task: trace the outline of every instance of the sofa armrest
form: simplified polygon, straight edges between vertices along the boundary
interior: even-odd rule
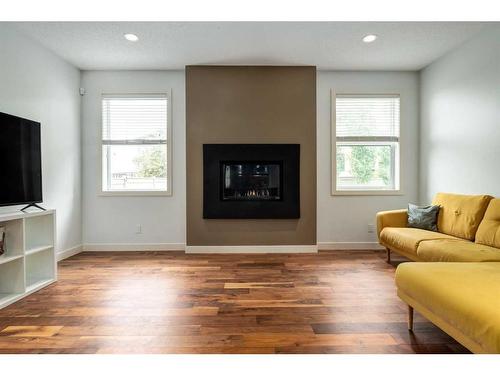
[[[406,227],[408,218],[407,217],[407,209],[399,209],[401,210],[384,211],[378,212],[376,216],[377,226],[377,234],[380,241],[380,234],[383,228],[388,227]]]

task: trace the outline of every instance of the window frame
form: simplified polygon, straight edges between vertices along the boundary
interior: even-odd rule
[[[126,92],[116,93],[102,92],[99,98],[99,113],[100,125],[98,128],[99,132],[98,137],[99,141],[98,160],[99,166],[97,170],[99,174],[98,182],[100,183],[98,190],[100,196],[173,196],[172,181],[172,157],[173,153],[172,138],[173,131],[172,112],[172,97],[171,90],[166,90],[162,92]],[[108,97],[140,97],[165,96],[167,101],[166,137],[167,137],[165,146],[167,149],[166,157],[167,179],[167,185],[166,190],[140,190],[108,191],[103,189],[103,156],[103,117],[102,112],[103,98]]]
[[[331,107],[331,134],[330,143],[331,153],[330,158],[331,168],[331,196],[379,196],[404,195],[401,186],[402,181],[401,174],[401,163],[403,128],[401,125],[402,111],[401,94],[397,93],[363,93],[335,92],[332,88],[330,101]],[[391,170],[394,175],[394,185],[398,188],[390,189],[368,189],[364,188],[356,189],[342,189],[337,187],[337,143],[344,143],[337,141],[336,128],[336,102],[337,96],[362,97],[399,97],[400,101],[399,128],[399,137],[397,138],[398,150],[397,155],[395,155],[391,166]],[[384,142],[383,140],[377,141],[373,136],[371,141],[367,140],[371,137],[352,137],[358,139],[353,141],[354,143],[373,142]]]

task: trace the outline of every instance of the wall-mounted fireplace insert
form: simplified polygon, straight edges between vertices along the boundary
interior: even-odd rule
[[[300,156],[300,145],[294,144],[204,144],[204,219],[242,218],[300,218],[299,172]]]

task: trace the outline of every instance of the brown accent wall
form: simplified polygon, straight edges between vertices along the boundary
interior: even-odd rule
[[[246,245],[316,245],[316,67],[292,66],[186,66],[186,99],[187,215],[187,246]],[[202,145],[206,143],[297,143],[301,145],[300,181],[301,219],[255,220],[203,219],[203,164]]]

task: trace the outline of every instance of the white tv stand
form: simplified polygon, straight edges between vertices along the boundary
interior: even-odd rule
[[[57,267],[55,253],[55,210],[32,212],[16,212],[0,214],[0,226],[6,227],[6,242],[4,246],[5,252],[0,257],[0,309],[56,281],[57,277]]]

